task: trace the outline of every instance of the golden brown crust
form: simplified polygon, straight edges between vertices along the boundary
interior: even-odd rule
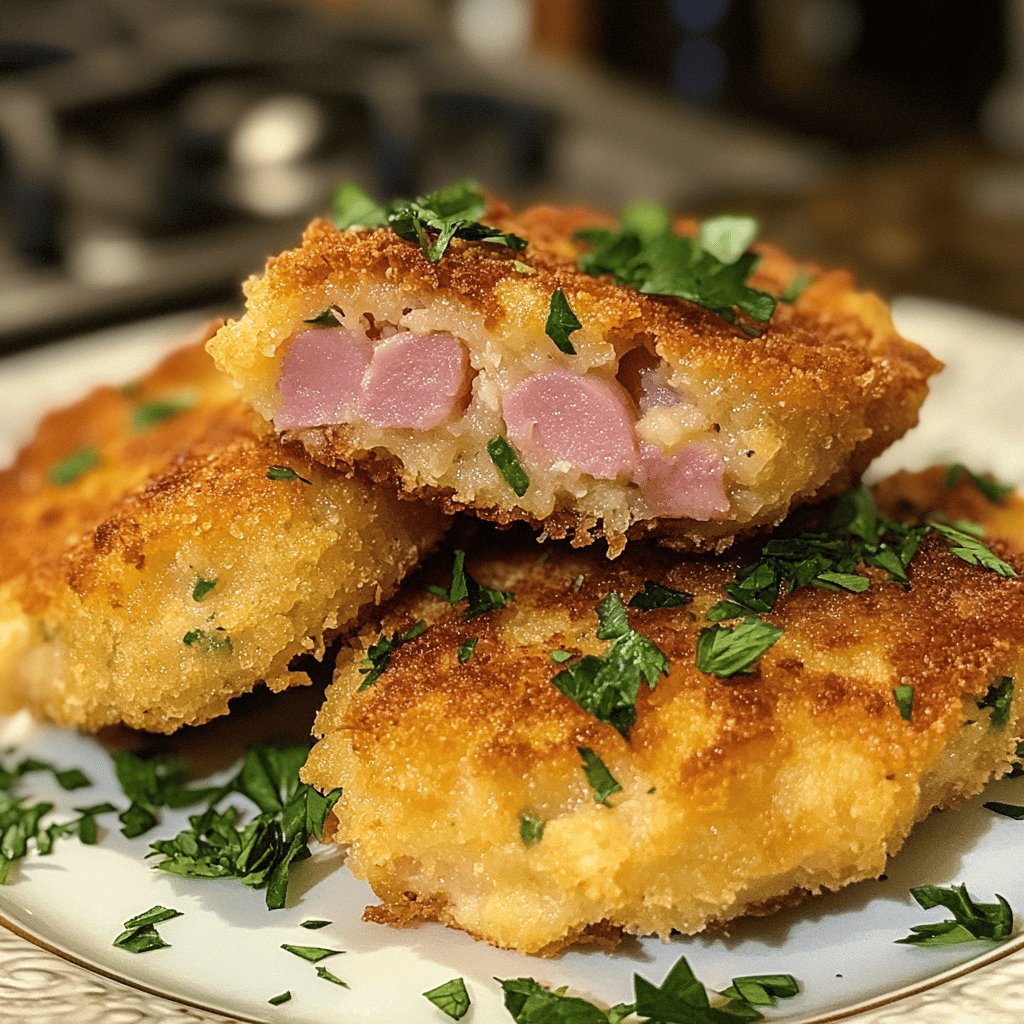
[[[562,495],[555,507],[535,511],[503,489],[498,500],[480,498],[474,490],[457,496],[447,481],[432,482],[379,445],[369,445],[344,428],[308,428],[296,434],[316,458],[330,465],[368,464],[376,479],[438,502],[448,511],[466,510],[499,523],[520,519],[582,545],[606,535],[615,554],[629,537],[662,535],[681,548],[722,550],[738,534],[778,524],[791,507],[840,492],[861,474],[870,461],[916,423],[929,376],[941,367],[926,351],[902,338],[892,325],[887,306],[875,295],[855,291],[849,273],[823,270],[794,303],[780,303],[767,329],[754,339],[703,308],[674,298],[643,295],[606,277],[591,277],[576,267],[577,229],[609,220],[583,208],[536,207],[516,216],[498,203],[487,214],[499,227],[520,232],[531,242],[524,252],[455,240],[440,263],[428,263],[417,246],[385,230],[343,233],[325,221],[312,222],[300,247],[271,258],[263,278],[249,280],[247,317],[222,329],[208,347],[220,364],[240,382],[247,399],[269,418],[276,408],[278,361],[291,332],[327,302],[399,287],[413,308],[435,302],[458,307],[502,338],[546,308],[552,291],[561,288],[590,335],[615,348],[615,358],[637,345],[648,345],[671,367],[685,367],[688,380],[704,395],[710,413],[737,420],[737,430],[758,433],[767,448],[779,444],[781,452],[760,486],[767,492],[763,508],[735,509],[731,518],[700,522],[682,518],[642,518],[622,525]],[[801,268],[777,248],[765,244],[753,285],[780,294]],[[525,260],[533,272],[526,276],[515,268]]]
[[[200,343],[175,353],[130,388],[101,388],[67,409],[49,414],[11,468],[0,474],[0,689],[7,705],[19,700],[56,721],[92,730],[119,722],[164,733],[227,712],[228,701],[265,680],[273,690],[308,682],[304,674],[288,670],[290,659],[303,652],[321,653],[326,637],[360,622],[444,532],[441,516],[324,469],[296,446],[283,446],[235,396],[230,381],[217,372]],[[93,446],[99,461],[77,478],[62,485],[47,480],[52,467],[85,446]],[[192,405],[152,425],[134,420],[153,401],[187,397]],[[310,482],[269,480],[270,465],[286,465]],[[214,589],[199,602],[191,594],[198,578],[216,579]]]
[[[371,688],[359,692],[358,652],[343,660],[316,725],[317,742],[304,776],[319,787],[343,786],[337,839],[348,846],[351,870],[368,880],[387,908],[415,892],[422,917],[444,920],[501,945],[532,952],[550,951],[600,920],[631,934],[690,932],[879,874],[917,820],[936,807],[952,806],[1010,767],[1024,722],[1020,688],[1006,729],[990,728],[988,711],[976,707],[996,679],[1024,672],[1024,584],[965,564],[934,535],[925,541],[912,567],[913,589],[905,591],[871,569],[872,589],[861,595],[807,588],[783,598],[767,619],[785,631],[752,676],[724,681],[696,670],[694,648],[707,610],[754,549],[741,546],[717,562],[689,558],[640,542],[611,564],[594,553],[517,544],[512,533],[471,553],[470,570],[486,585],[515,591],[510,607],[471,620],[426,593],[408,591],[389,611],[382,631],[404,630],[421,617],[431,625],[421,637],[396,649],[385,672]],[[558,669],[549,651],[600,655],[608,643],[596,640],[595,606],[612,590],[629,600],[649,578],[697,595],[687,607],[629,614],[631,624],[664,650],[672,668],[653,690],[643,686],[628,740],[550,685]],[[593,748],[623,787],[611,809],[595,806],[576,748]],[[542,841],[526,849],[518,838],[518,817],[524,812],[546,822]],[[910,684],[914,691],[912,719],[902,719],[893,688]],[[478,639],[473,657],[463,666],[454,655],[471,636]],[[1024,570],[1020,557],[995,541],[993,547]]]

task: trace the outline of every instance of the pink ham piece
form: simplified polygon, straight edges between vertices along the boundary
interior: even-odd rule
[[[358,414],[376,427],[404,428],[424,430],[435,427],[449,419],[461,408],[469,388],[469,364],[466,349],[460,341],[448,334],[419,335],[406,332],[392,336],[375,347],[370,365],[363,379],[363,390],[358,403]]]
[[[560,369],[540,373],[525,379],[504,398],[503,412],[509,438],[529,462],[547,464],[564,461],[579,471],[601,479],[613,479],[621,475],[632,475],[637,465],[637,451],[629,398],[617,383],[579,375]]]
[[[284,358],[278,385],[281,403],[274,417],[276,427],[283,430],[316,425],[343,423],[351,419],[361,390],[363,376],[371,361],[372,345],[364,335],[340,327],[311,329],[296,335]]]
[[[728,512],[730,507],[723,480],[725,464],[722,456],[697,443],[687,443],[675,452],[667,453],[655,444],[641,441],[639,466],[635,478],[654,516],[684,517],[699,521],[706,521],[723,516]]]

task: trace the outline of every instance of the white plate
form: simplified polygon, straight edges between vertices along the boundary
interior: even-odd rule
[[[766,919],[737,923],[730,936],[637,942],[615,955],[575,951],[552,961],[503,952],[433,924],[399,932],[360,921],[361,909],[374,899],[368,888],[348,875],[334,849],[322,848],[294,870],[289,908],[267,913],[262,894],[229,881],[183,880],[153,870],[143,858],[150,840],[175,834],[186,813],[165,814],[161,828],[131,842],[109,827],[96,848],[66,840],[50,858],[31,857],[17,866],[10,884],[0,889],[0,916],[31,938],[110,976],[197,1006],[251,1020],[351,1024],[441,1024],[446,1018],[419,994],[456,975],[465,977],[474,1005],[466,1024],[508,1022],[494,977],[530,976],[607,1004],[630,1000],[633,971],[658,981],[682,953],[707,985],[720,990],[736,975],[789,972],[802,982],[802,993],[767,1013],[772,1020],[795,1022],[831,1020],[926,987],[1024,947],[1024,940],[923,949],[892,944],[913,924],[937,918],[920,910],[907,893],[913,884],[965,882],[980,899],[999,891],[1015,908],[1024,909],[1024,878],[1018,856],[1024,825],[985,811],[979,798],[955,813],[936,815],[919,826],[883,882],[866,882]],[[875,473],[952,456],[1010,479],[1024,480],[1024,448],[1018,442],[1024,417],[1024,325],[920,300],[897,302],[897,320],[905,333],[927,345],[949,364],[927,404],[920,428],[885,455]],[[128,380],[181,334],[181,317],[98,336],[71,348],[41,350],[6,360],[0,369],[0,460],[22,442],[40,413],[100,380]],[[23,715],[0,720],[0,745],[87,771],[95,787],[67,794],[32,777],[31,790],[64,810],[106,799],[124,805],[106,751],[97,740],[37,724]],[[870,1020],[1017,1020],[1024,967],[1021,954],[938,993],[869,1014]],[[222,764],[241,733],[282,725],[282,708],[305,729],[312,709],[308,694],[249,701],[238,720],[192,733],[184,742],[191,753]],[[172,948],[136,956],[111,947],[123,921],[159,903],[185,912],[159,929]],[[346,991],[316,977],[313,967],[278,948],[285,942],[346,950],[326,965],[352,986]],[[4,1024],[51,1019],[36,998],[14,1007],[0,980]],[[1024,779],[995,783],[982,798],[1024,803]],[[298,927],[308,917],[330,918],[334,924],[317,932]],[[291,989],[293,1001],[275,1008],[266,1000]],[[153,1008],[117,1020],[163,1019]],[[55,1007],[75,998],[54,990]],[[10,947],[0,942],[0,975]]]

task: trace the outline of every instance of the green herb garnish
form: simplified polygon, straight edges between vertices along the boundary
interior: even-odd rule
[[[487,445],[487,451],[492,461],[515,494],[520,498],[525,495],[529,486],[529,478],[519,459],[515,450],[505,438],[499,435],[491,439]]]
[[[181,916],[181,912],[156,905],[148,911],[124,922],[124,930],[113,942],[113,947],[137,954],[169,947],[169,943],[165,942],[156,930],[156,925]]]
[[[449,1017],[454,1020],[460,1020],[468,1011],[471,1004],[469,995],[463,978],[457,977],[423,993],[424,997]]]
[[[363,690],[373,685],[388,666],[392,654],[395,649],[421,635],[428,628],[423,620],[420,620],[404,632],[395,631],[390,638],[382,635],[368,648],[366,658],[362,660],[360,672],[365,676],[357,690]]]
[[[301,922],[300,927],[310,930],[318,930],[328,926],[333,922],[328,920],[318,919],[308,919]]]
[[[342,311],[336,306],[332,305],[321,311],[313,317],[308,319],[304,319],[304,323],[316,326],[331,326],[336,327],[340,324],[339,315]]]
[[[549,311],[545,327],[545,332],[559,350],[568,355],[575,355],[576,351],[570,340],[570,334],[581,329],[582,325],[570,307],[562,289],[555,289],[551,294],[549,306]]]
[[[69,454],[52,466],[47,475],[47,479],[50,484],[57,486],[66,486],[75,482],[89,471],[97,467],[101,461],[101,457],[96,445],[86,445]]]
[[[282,944],[280,948],[308,962],[315,964],[334,956],[339,955],[344,951],[335,950],[323,947],[307,946],[288,944]]]
[[[594,228],[580,232],[578,237],[590,244],[590,250],[578,258],[579,268],[591,275],[610,274],[618,282],[646,294],[674,296],[707,309],[731,323],[737,322],[736,309],[758,325],[766,325],[775,310],[775,299],[769,294],[750,287],[747,282],[759,260],[758,254],[746,251],[756,233],[757,225],[752,219],[728,216],[702,222],[697,239],[675,234],[667,211],[653,204],[636,204],[624,210],[617,229]]]
[[[183,762],[165,755],[144,758],[126,750],[112,753],[116,777],[124,793],[130,800],[130,807],[119,815],[123,835],[130,839],[140,836],[159,823],[155,811],[160,808],[183,808],[221,792],[219,788],[191,787],[187,784],[187,770]]]
[[[350,986],[343,980],[334,974],[327,968],[319,965],[316,969],[316,973],[319,978],[326,980],[338,986],[348,989]]]
[[[733,979],[730,987],[722,991],[721,995],[729,999],[731,1003],[726,1007],[727,1011],[745,1006],[773,1006],[778,998],[790,998],[799,994],[799,984],[793,976],[788,974],[771,974],[739,977]]]
[[[519,836],[524,846],[528,847],[540,842],[543,836],[544,828],[544,822],[529,813],[524,813],[519,815]]]
[[[566,666],[552,678],[551,684],[599,720],[612,725],[626,738],[636,719],[636,705],[643,680],[654,689],[660,676],[668,673],[669,663],[663,652],[649,639],[631,628],[619,595],[613,592],[597,606],[598,620],[597,638],[614,641],[602,656],[586,655]]]
[[[202,651],[227,655],[231,653],[233,648],[231,639],[221,627],[217,627],[209,632],[198,627],[185,633],[181,641],[185,646],[194,647]]]
[[[582,759],[584,774],[593,791],[593,798],[595,803],[610,807],[609,797],[615,793],[622,791],[622,786],[613,776],[599,756],[591,748],[583,747],[576,747]]]
[[[435,263],[442,258],[453,238],[501,245],[516,250],[525,248],[526,240],[514,234],[479,223],[487,206],[484,198],[471,181],[460,181],[412,200],[395,199],[385,207],[377,204],[357,186],[350,184],[339,189],[334,198],[334,218],[338,228],[367,227],[388,227],[404,239],[417,242],[428,261]]]
[[[541,985],[531,978],[499,979],[503,991],[505,1008],[516,1024],[608,1024],[609,1016],[593,1004],[581,998],[566,995],[564,989],[551,990]]]
[[[267,470],[267,478],[276,481],[289,481],[298,480],[308,485],[312,485],[312,481],[302,476],[290,467],[281,465],[270,465]]]
[[[923,910],[941,906],[952,912],[953,918],[934,924],[911,926],[911,934],[896,942],[902,944],[912,944],[926,946],[955,944],[976,941],[1000,941],[1010,936],[1013,928],[1013,913],[1005,899],[997,894],[995,903],[976,903],[968,893],[964,884],[947,887],[927,885],[911,889],[911,894]]]
[[[457,659],[460,664],[467,664],[472,658],[479,640],[479,637],[470,637],[459,646],[457,654]]]
[[[1007,578],[1016,577],[1017,573],[1013,567],[998,557],[974,535],[957,527],[932,521],[928,524],[930,528],[941,536],[946,542],[951,553],[969,564],[987,569]]]
[[[1012,677],[1004,676],[990,686],[984,698],[976,704],[979,709],[990,709],[989,726],[994,729],[1004,729],[1009,722],[1014,690],[1014,681]]]
[[[202,602],[213,590],[216,586],[217,582],[217,578],[208,579],[202,577],[198,577],[193,587],[192,594],[193,601],[198,602]]]
[[[196,396],[191,392],[181,392],[181,393],[141,403],[135,407],[132,417],[132,428],[137,431],[144,431],[152,428],[162,422],[179,414],[193,409],[196,404]]]
[[[274,1006],[281,1005],[288,1002],[292,999],[292,995],[290,991],[285,991],[275,996],[274,996],[267,1000],[269,1004]]]
[[[441,590],[439,594],[453,605],[465,600],[468,605],[462,616],[466,621],[491,611],[501,609],[514,599],[514,593],[485,587],[472,577],[465,569],[466,552],[458,548],[454,553],[450,586],[447,591]]]
[[[651,580],[646,580],[643,589],[632,597],[628,603],[629,607],[647,611],[682,606],[692,602],[694,595],[688,592],[669,587]]]
[[[814,280],[814,276],[805,271],[799,271],[790,283],[779,296],[780,301],[787,303],[794,303]]]
[[[512,261],[512,267],[515,272],[528,276],[532,276],[538,272],[527,264],[517,259]]]
[[[732,628],[716,625],[700,630],[696,652],[696,665],[699,670],[723,678],[750,673],[761,655],[775,644],[783,634],[783,630],[751,615]]]
[[[944,479],[944,488],[950,490],[954,488],[963,476],[967,477],[970,483],[993,504],[1001,504],[1015,490],[1014,485],[1001,482],[974,472],[962,463],[955,463],[949,467]]]
[[[914,689],[912,685],[899,685],[893,689],[892,693],[902,718],[907,721],[911,721],[914,696]]]
[[[557,649],[549,652],[549,656],[551,660],[558,664],[562,664],[572,659],[574,655],[568,651]]]
[[[1015,820],[1024,820],[1024,806],[994,801],[984,803],[984,807],[1000,815],[1011,818]]]

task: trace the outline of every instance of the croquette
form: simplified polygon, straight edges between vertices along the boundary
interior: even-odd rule
[[[340,230],[322,219],[311,223],[300,246],[269,260],[265,273],[246,282],[247,312],[218,331],[208,349],[256,410],[326,466],[361,466],[386,485],[504,524],[523,519],[548,536],[584,546],[604,536],[614,557],[630,537],[655,536],[681,548],[724,550],[735,536],[776,525],[794,506],[838,493],[857,479],[871,460],[914,425],[937,361],[895,331],[887,305],[875,294],[856,290],[848,273],[803,267],[771,244],[758,245],[749,287],[776,304],[767,323],[735,322],[683,298],[643,292],[611,275],[586,273],[576,261],[593,253],[581,230],[615,228],[615,221],[582,208],[533,207],[517,215],[493,201],[483,218],[528,242],[523,250],[455,238],[438,263],[390,228]],[[672,239],[690,237],[698,225],[680,220]]]
[[[636,542],[616,561],[561,546],[520,546],[486,537],[468,552],[467,569],[478,584],[407,590],[356,653],[341,659],[314,731],[318,738],[303,776],[324,791],[341,786],[334,833],[355,876],[368,881],[381,903],[365,912],[369,920],[395,925],[437,920],[501,947],[548,955],[580,942],[614,943],[621,935],[690,934],[880,875],[918,821],[935,809],[953,807],[1011,769],[1024,724],[1024,619],[1024,533],[1020,498],[1012,498],[1017,517],[1013,544],[989,541],[1001,573],[967,563],[937,531],[920,540],[905,587],[881,567],[858,566],[868,590],[842,573],[782,594],[759,621],[781,632],[755,663],[735,674],[696,666],[704,632],[733,626],[707,621],[741,571],[796,529],[791,519],[773,538],[735,545],[726,558],[706,559]],[[974,498],[965,482],[946,492],[938,472],[927,478],[902,476],[879,486],[883,505],[919,518],[945,499],[950,515]],[[643,678],[632,676],[635,716],[613,699],[639,656],[647,659]],[[613,594],[620,597],[629,621],[615,623]],[[437,565],[427,580],[443,586],[446,573]]]
[[[295,446],[283,446],[237,398],[229,381],[215,369],[201,342],[170,355],[148,375],[127,387],[102,387],[72,406],[49,414],[11,468],[0,474],[0,694],[7,709],[22,704],[49,720],[91,731],[117,723],[155,732],[169,732],[226,713],[229,700],[264,682],[274,691],[309,680],[288,665],[299,654],[322,655],[327,639],[361,622],[441,536],[445,525],[434,511],[317,465]]]

